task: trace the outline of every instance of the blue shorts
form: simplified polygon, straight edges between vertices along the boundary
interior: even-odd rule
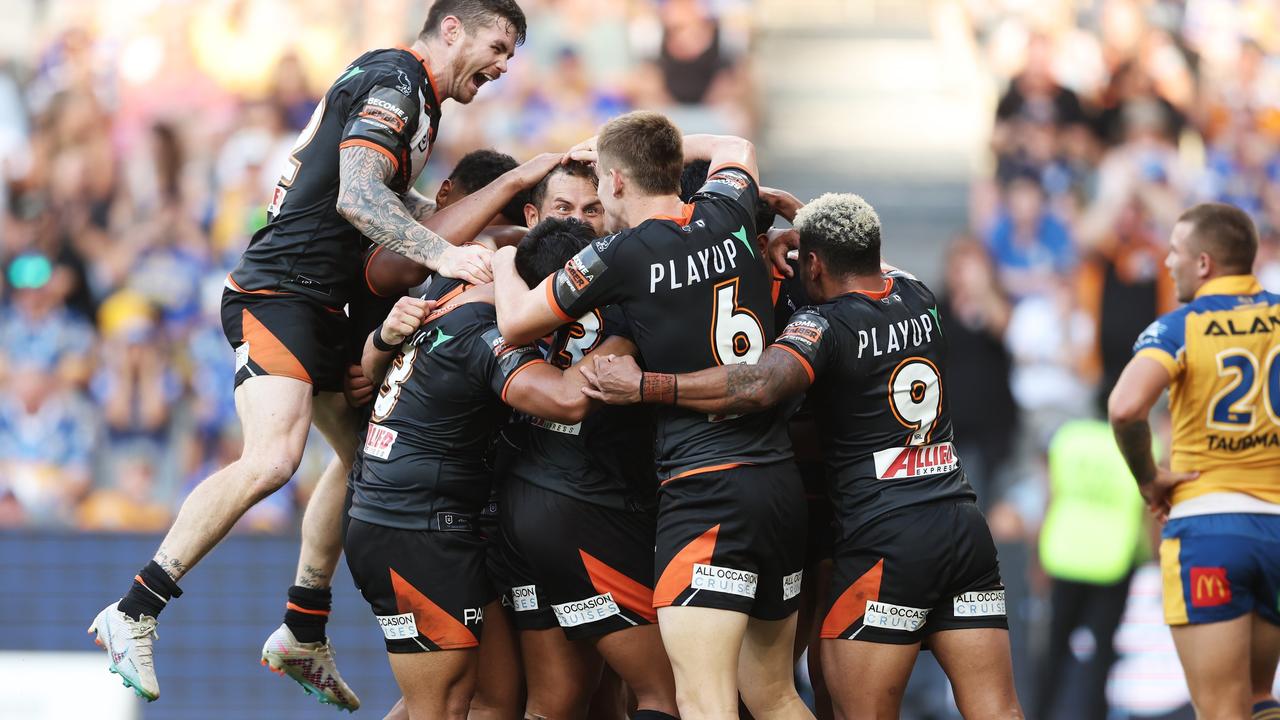
[[[1226,621],[1254,612],[1272,624],[1280,625],[1280,515],[1240,514],[1201,515],[1170,520],[1163,529],[1160,556],[1163,579],[1165,620],[1170,625],[1200,624]]]

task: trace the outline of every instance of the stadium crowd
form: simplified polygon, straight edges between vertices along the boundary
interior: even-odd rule
[[[404,44],[400,31],[421,22],[418,3],[281,2],[145,4],[74,11],[75,3],[18,3],[13,10],[32,31],[5,38],[15,54],[0,60],[0,164],[5,190],[0,196],[0,387],[0,526],[161,532],[196,481],[238,456],[241,441],[232,398],[233,354],[227,351],[217,315],[223,279],[266,216],[265,205],[280,169],[323,90],[362,49]],[[635,107],[663,108],[686,129],[749,134],[754,124],[744,63],[750,3],[641,0],[601,4],[581,0],[522,2],[536,32],[506,79],[472,105],[450,110],[448,137],[422,179],[431,194],[457,160],[472,149],[492,146],[519,157],[575,143],[612,116]],[[327,463],[330,452],[317,434],[293,483],[249,513],[240,530],[292,533],[314,481]],[[298,26],[293,43],[278,43],[278,26]]]

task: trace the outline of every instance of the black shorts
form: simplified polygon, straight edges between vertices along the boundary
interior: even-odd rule
[[[935,631],[974,628],[1007,628],[1004,587],[1001,582],[995,545],[983,515],[973,501],[944,501],[901,509],[882,516],[849,537],[841,539],[835,549],[833,577],[820,637],[827,639],[854,639],[887,644],[913,644]]]
[[[603,507],[523,482],[508,482],[502,505],[503,533],[529,562],[537,592],[537,600],[552,609],[556,621],[570,640],[595,638],[632,627],[657,622],[653,602],[654,541],[656,517],[651,513],[625,511]]]
[[[695,474],[666,482],[659,490],[654,607],[691,606],[734,610],[762,620],[782,620],[797,610],[805,560],[806,508],[802,482],[794,463],[787,461],[759,466],[745,465]]]
[[[223,292],[221,310],[224,334],[236,353],[235,387],[249,378],[262,375],[291,377],[311,384],[314,392],[340,392],[346,364],[347,318],[343,310],[330,308],[300,295],[240,293],[228,287]]]
[[[553,610],[546,604],[534,579],[528,560],[509,540],[500,522],[500,501],[487,503],[480,520],[481,531],[486,537],[486,568],[492,583],[501,597],[502,606],[511,612],[516,629],[520,631],[547,630],[558,626]]]
[[[478,534],[469,531],[453,532],[397,529],[351,519],[343,546],[353,580],[374,612],[390,653],[410,653],[473,648],[478,645],[484,618],[484,608],[497,597],[485,572],[485,542]]]
[[[835,533],[834,520],[834,508],[826,488],[825,467],[823,463],[810,461],[797,461],[797,467],[800,473],[804,488],[807,510],[806,557],[805,568],[814,568],[820,561],[832,558]]]

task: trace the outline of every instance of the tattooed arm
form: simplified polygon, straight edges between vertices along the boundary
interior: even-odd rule
[[[400,254],[436,272],[473,283],[485,283],[492,279],[489,262],[490,250],[477,246],[455,247],[438,234],[421,225],[410,212],[402,198],[388,188],[386,182],[395,172],[391,161],[381,153],[363,146],[353,146],[340,149],[340,180],[339,195],[336,207],[339,213],[358,230],[376,244]]]
[[[437,211],[437,205],[435,201],[424,196],[412,188],[409,188],[401,197],[410,215],[419,222],[423,222]]]
[[[737,364],[720,366],[688,374],[642,373],[631,357],[599,357],[591,368],[585,362],[581,370],[592,386],[583,390],[590,397],[611,404],[651,403],[676,405],[700,412],[719,414],[732,414],[758,412],[805,391],[811,382],[808,372],[791,352],[769,346],[756,364]]]

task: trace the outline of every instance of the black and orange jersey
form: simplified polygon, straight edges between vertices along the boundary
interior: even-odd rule
[[[875,293],[853,292],[796,312],[775,345],[796,356],[813,381],[807,397],[820,437],[832,497],[843,536],[847,538],[871,520],[898,508],[950,499],[974,500],[976,496],[964,476],[952,440],[952,427],[945,388],[946,346],[940,327],[935,298],[924,284],[899,271],[886,274],[883,290]]]
[[[375,401],[363,449],[363,473],[355,484],[350,516],[370,523],[406,529],[470,529],[490,496],[492,473],[486,462],[487,453],[509,410],[503,401],[509,383],[524,368],[544,361],[535,346],[508,346],[498,332],[493,304],[485,302],[450,303],[452,296],[424,294],[442,304],[401,348],[392,362]]]
[[[683,217],[656,217],[590,244],[554,275],[548,289],[550,308],[567,323],[598,307],[617,304],[626,315],[646,369],[666,373],[692,372],[723,364],[755,362],[774,334],[771,276],[756,254],[754,220],[759,188],[749,173],[735,166],[717,169],[684,209]],[[710,416],[675,407],[662,407],[656,411],[656,461],[659,478],[669,479],[739,464],[763,464],[788,459],[792,455],[780,409],[742,416]]]
[[[1204,284],[1190,303],[1157,319],[1138,339],[1134,348],[1136,356],[1154,360],[1168,371],[1171,383],[1169,404],[1173,422],[1171,469],[1176,472],[1200,472],[1197,480],[1175,487],[1173,498],[1175,516],[1182,502],[1211,493],[1238,492],[1271,503],[1280,503],[1280,294],[1265,292],[1252,275],[1218,277]]]
[[[227,286],[236,291],[255,293],[299,293],[335,308],[346,303],[349,287],[362,266],[360,261],[365,242],[358,231],[337,212],[340,149],[353,146],[366,147],[385,155],[396,169],[387,187],[400,194],[410,189],[426,164],[438,130],[440,102],[427,61],[410,49],[387,49],[368,52],[354,61],[324,94],[306,127],[302,130],[268,205],[268,224],[255,233],[236,268],[228,275]]]
[[[635,511],[652,509],[657,500],[653,469],[653,425],[651,409],[646,406],[606,406],[597,409],[577,424],[570,425],[531,417],[523,451],[510,467],[510,475],[518,480],[589,503],[614,509]],[[625,316],[617,306],[590,311],[576,321],[561,327],[553,336],[547,360],[558,368],[566,368],[579,361],[607,338],[613,336],[630,337]]]

